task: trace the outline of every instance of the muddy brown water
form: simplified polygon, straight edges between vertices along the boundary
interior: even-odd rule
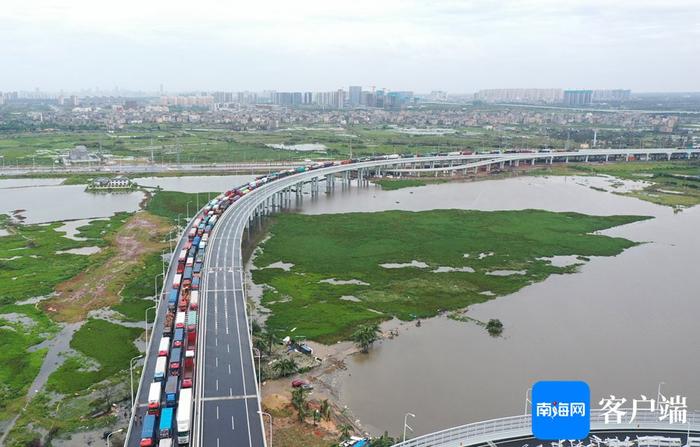
[[[593,403],[610,394],[630,400],[644,394],[655,397],[659,382],[664,381],[662,393],[687,396],[689,408],[700,409],[700,296],[697,277],[700,272],[700,206],[675,214],[670,208],[591,189],[591,185],[613,189],[610,180],[598,178],[555,177],[547,178],[525,177],[472,183],[443,184],[385,192],[374,188],[337,191],[333,196],[304,201],[297,210],[311,214],[398,209],[414,211],[441,208],[492,210],[537,208],[555,211],[573,211],[590,214],[643,214],[656,218],[608,230],[603,233],[646,243],[614,257],[591,258],[576,274],[556,275],[513,294],[471,307],[467,315],[483,320],[498,318],[506,325],[503,337],[492,338],[479,326],[442,317],[426,320],[419,329],[410,323],[403,326],[399,337],[382,342],[368,355],[357,355],[347,360],[348,368],[332,378],[340,397],[367,430],[376,433],[386,430],[400,435],[406,411],[417,414],[412,423],[416,435],[466,423],[524,413],[526,391],[538,379],[586,380],[591,388]]]

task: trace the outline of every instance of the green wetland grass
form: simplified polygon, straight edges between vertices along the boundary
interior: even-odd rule
[[[278,216],[270,228],[271,237],[262,245],[262,252],[255,258],[254,283],[268,285],[262,298],[262,305],[271,311],[265,323],[271,331],[289,331],[296,327],[295,334],[324,343],[347,339],[357,325],[397,318],[404,320],[429,317],[515,292],[528,284],[544,280],[550,275],[575,272],[577,266],[557,267],[544,258],[563,255],[592,256],[614,256],[638,243],[624,239],[592,234],[598,231],[647,219],[643,216],[591,216],[575,213],[559,213],[537,210],[487,212],[466,210],[434,210],[421,212],[396,211],[317,215],[286,214]],[[425,263],[425,267],[384,268],[381,263],[410,263],[414,261]],[[289,271],[264,267],[279,261],[294,264]],[[362,283],[332,284],[324,281],[332,279],[344,281],[356,280]],[[443,271],[450,267],[468,271]]]

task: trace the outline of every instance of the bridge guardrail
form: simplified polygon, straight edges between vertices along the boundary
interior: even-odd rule
[[[466,446],[484,443],[495,440],[521,436],[531,436],[531,414],[489,420],[468,424],[420,436],[394,445],[394,447],[438,447]],[[685,431],[700,432],[700,412],[688,412],[686,424],[670,424],[668,420],[660,421],[657,413],[643,412],[638,413],[633,423],[624,422],[630,417],[633,409],[627,408],[619,410],[627,412],[621,424],[614,423],[615,419],[611,417],[611,423],[605,424],[604,412],[600,410],[593,410],[591,416],[591,430],[652,430]]]

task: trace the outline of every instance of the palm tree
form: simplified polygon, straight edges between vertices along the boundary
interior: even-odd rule
[[[340,439],[342,440],[346,440],[350,438],[350,435],[353,429],[354,428],[350,425],[346,423],[342,424],[338,427],[338,428],[340,432]]]
[[[328,400],[329,399],[325,399],[321,402],[320,411],[321,415],[326,421],[330,421],[331,420],[332,412],[331,406]]]
[[[290,358],[286,359],[282,359],[278,361],[278,362],[274,364],[274,368],[278,373],[281,377],[288,376],[295,373],[299,367],[294,360]]]
[[[292,390],[292,397],[291,402],[292,404],[298,412],[299,421],[304,422],[307,412],[308,403],[306,394],[307,390],[300,387]]]
[[[359,348],[365,353],[367,353],[374,342],[378,340],[380,331],[379,325],[375,323],[375,324],[362,325],[358,327],[351,337],[357,346]]]

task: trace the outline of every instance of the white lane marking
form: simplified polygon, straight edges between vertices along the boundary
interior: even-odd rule
[[[218,357],[216,357],[215,360],[215,366],[218,367]]]
[[[227,344],[227,353],[230,353],[230,344]]]
[[[216,417],[218,421],[219,418],[219,407],[217,404],[216,409]]]
[[[228,372],[230,376],[231,374],[231,365],[229,362],[228,367]]]
[[[231,416],[231,427],[232,431],[235,430],[234,418],[235,417]]]
[[[220,380],[216,379],[216,389],[218,392],[219,388],[219,381]]]

